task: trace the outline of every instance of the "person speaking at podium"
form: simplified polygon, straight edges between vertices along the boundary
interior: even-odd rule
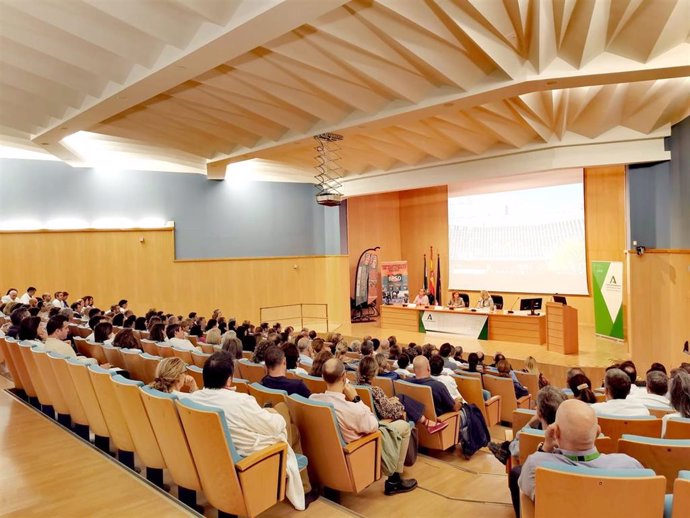
[[[452,292],[451,297],[451,299],[448,304],[448,307],[461,308],[465,307],[465,304],[463,298],[461,297],[459,292]]]
[[[421,289],[420,289],[418,294],[415,299],[414,298],[413,304],[418,305],[425,305],[423,306],[429,305],[429,299],[427,295],[425,290],[423,288]]]
[[[477,308],[483,308],[490,307],[488,308],[494,307],[494,302],[492,298],[486,290],[482,290],[480,293],[480,298],[477,304]]]

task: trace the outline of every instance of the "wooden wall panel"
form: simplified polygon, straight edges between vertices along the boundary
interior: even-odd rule
[[[22,291],[29,285],[35,286],[41,291],[69,290],[71,301],[86,294],[92,294],[100,307],[105,308],[123,298],[130,300],[132,309],[139,314],[153,306],[184,315],[193,310],[208,315],[216,307],[223,309],[225,315],[258,321],[260,307],[299,303],[328,303],[331,322],[349,322],[349,302],[347,298],[348,256],[332,256],[174,261],[173,230],[167,230],[0,233],[0,246],[2,262],[0,266],[0,286],[4,289],[12,285]]]

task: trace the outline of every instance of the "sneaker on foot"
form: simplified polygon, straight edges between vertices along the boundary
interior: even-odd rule
[[[502,443],[498,443],[493,441],[488,444],[489,449],[492,453],[502,464],[506,465],[509,457],[509,452],[504,447]]]
[[[417,486],[417,481],[414,479],[401,479],[397,482],[386,481],[385,484],[384,494],[388,496],[408,492],[414,490]]]

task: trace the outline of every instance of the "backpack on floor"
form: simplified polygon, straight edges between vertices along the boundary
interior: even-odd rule
[[[476,405],[464,403],[461,410],[461,428],[460,439],[463,455],[468,458],[481,448],[487,446],[490,441],[490,436],[489,431],[482,413]]]

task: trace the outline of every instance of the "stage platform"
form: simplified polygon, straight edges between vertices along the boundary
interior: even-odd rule
[[[410,341],[420,345],[431,343],[439,346],[446,342],[463,347],[463,355],[466,359],[470,352],[482,351],[488,359],[497,352],[503,353],[511,362],[514,369],[521,369],[527,356],[533,356],[538,362],[540,369],[549,380],[558,386],[565,386],[565,376],[568,369],[575,366],[583,368],[595,386],[600,386],[603,379],[604,369],[610,364],[630,359],[628,343],[603,338],[595,335],[593,326],[579,325],[579,355],[566,355],[547,350],[545,345],[538,345],[503,341],[474,339],[453,334],[435,333],[422,333],[390,328],[382,328],[379,321],[365,323],[343,324],[330,331],[341,333],[348,341],[359,340],[368,335],[382,339],[394,335],[400,344],[407,345]],[[644,372],[648,366],[639,366],[639,370]]]

